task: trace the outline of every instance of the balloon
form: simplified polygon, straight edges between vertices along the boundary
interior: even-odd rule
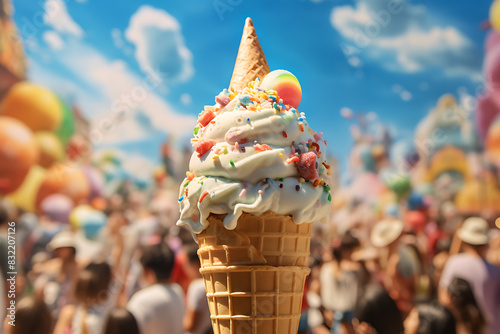
[[[31,130],[23,124],[17,120],[9,117],[0,116],[0,194],[7,194],[12,192],[20,186],[27,175],[31,167],[37,163],[39,155],[34,136]]]
[[[73,112],[69,106],[61,100],[59,100],[62,108],[62,119],[60,124],[58,128],[54,132],[61,141],[65,147],[66,146],[75,132],[75,125]]]
[[[81,216],[80,227],[84,233],[85,237],[88,239],[95,239],[104,226],[106,225],[107,217],[104,213],[93,209],[88,211],[84,211]]]
[[[52,194],[58,193],[66,195],[76,204],[89,198],[90,192],[90,185],[84,173],[79,169],[73,166],[67,166],[60,164],[55,164],[47,172],[46,176],[37,194],[36,203],[38,210],[42,201],[47,197]]]
[[[486,87],[492,98],[499,107],[500,105],[500,47],[496,47],[491,51],[487,54],[484,60],[484,72],[486,79]]]
[[[492,125],[488,133],[488,135],[486,141],[486,147],[487,151],[494,153],[496,156],[500,155],[500,116],[498,116]]]
[[[386,216],[391,217],[397,218],[399,213],[399,209],[397,204],[395,203],[390,203],[390,204],[386,206],[385,211]]]
[[[425,208],[426,204],[425,203],[424,198],[421,194],[417,193],[412,193],[408,199],[408,209],[411,210],[419,210]]]
[[[21,82],[14,85],[7,93],[0,105],[0,115],[12,117],[18,119],[34,131],[53,131],[60,125],[62,118],[62,108],[56,95],[47,89],[43,87],[27,82]]]
[[[100,211],[104,211],[107,207],[108,205],[106,199],[105,199],[101,197],[97,197],[91,200],[91,206],[95,209]]]
[[[273,90],[277,92],[278,96],[282,99],[284,104],[289,105],[294,108],[296,108],[300,105],[302,94],[301,86],[298,80],[291,72],[284,70],[274,70],[266,75],[260,85],[260,88],[267,90]]]
[[[493,121],[500,113],[500,109],[493,100],[490,95],[483,95],[478,98],[477,102],[476,121],[478,131],[480,135],[483,140],[486,138],[488,131]]]
[[[411,189],[411,183],[410,178],[408,174],[403,172],[399,172],[395,170],[386,170],[381,173],[381,177],[385,185],[391,190],[400,198],[404,197]]]
[[[69,223],[69,215],[72,210],[74,205],[71,199],[65,195],[59,194],[54,194],[46,197],[41,203],[41,208],[42,212],[46,215],[53,221],[61,223]]]
[[[69,221],[74,228],[80,228],[81,222],[84,216],[87,211],[92,211],[93,209],[91,206],[87,205],[79,205],[74,208],[70,213],[69,217]]]
[[[406,222],[414,231],[419,232],[423,231],[427,222],[427,219],[425,214],[419,211],[409,211],[408,213],[407,211],[405,218]]]
[[[65,151],[61,142],[57,136],[53,132],[41,131],[35,134],[36,141],[40,152],[38,164],[45,168],[49,168],[53,163],[63,161],[65,157]]]
[[[35,204],[36,196],[40,186],[45,178],[46,170],[38,165],[32,166],[23,182],[20,187],[18,187],[16,191],[6,196],[7,199],[16,206],[30,212],[35,212]]]
[[[495,48],[499,46],[500,46],[500,33],[494,30],[492,30],[488,35],[486,39],[485,46],[485,50],[487,53],[491,51]]]
[[[90,166],[83,166],[82,169],[89,183],[90,187],[90,197],[93,198],[101,196],[104,186],[105,181],[103,176],[101,172],[94,167]]]
[[[500,31],[500,0],[495,0],[492,4],[490,8],[489,16],[491,25],[496,31]]]

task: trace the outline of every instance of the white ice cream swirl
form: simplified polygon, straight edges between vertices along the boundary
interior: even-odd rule
[[[195,130],[195,137],[192,141],[195,149],[190,161],[190,170],[180,188],[180,199],[181,214],[178,225],[188,224],[195,233],[199,233],[209,225],[207,219],[210,214],[227,214],[224,220],[225,228],[234,229],[242,212],[260,215],[270,210],[279,215],[290,215],[296,223],[323,221],[328,214],[331,200],[330,187],[324,181],[331,168],[325,163],[326,143],[319,134],[310,129],[303,113],[281,103],[275,92],[256,89],[251,85],[238,95],[225,90],[216,98],[217,104],[213,107],[208,107],[200,114],[198,126]]]

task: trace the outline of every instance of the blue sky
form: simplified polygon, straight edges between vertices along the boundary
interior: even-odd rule
[[[299,110],[305,112],[312,128],[323,132],[330,143],[330,151],[345,162],[353,143],[349,131],[350,121],[342,118],[339,111],[342,107],[378,114],[375,122],[387,124],[398,138],[411,138],[417,124],[435,104],[438,97],[445,93],[474,95],[480,85],[485,33],[479,26],[488,18],[489,1],[474,2],[446,0],[438,1],[407,1],[389,11],[390,0],[296,0],[252,1],[248,0],[126,1],[119,2],[88,0],[14,0],[15,20],[21,32],[29,62],[29,79],[49,87],[65,99],[78,105],[94,126],[93,140],[98,147],[119,147],[131,155],[141,155],[156,161],[159,143],[169,136],[176,140],[177,146],[185,145],[197,115],[204,105],[213,104],[215,96],[229,84],[245,18],[252,18],[271,69],[287,69],[296,75],[302,85],[303,97]]]

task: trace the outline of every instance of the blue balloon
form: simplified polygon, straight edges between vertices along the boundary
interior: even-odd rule
[[[80,223],[80,227],[84,234],[87,239],[95,239],[106,224],[107,216],[103,213],[99,211],[95,210],[89,210],[82,215]]]
[[[394,203],[391,203],[386,207],[385,212],[386,216],[390,217],[394,217],[394,218],[398,217],[399,211],[398,205]]]
[[[419,210],[425,207],[425,203],[424,199],[422,195],[417,193],[412,193],[408,199],[408,209],[412,211],[415,210]]]

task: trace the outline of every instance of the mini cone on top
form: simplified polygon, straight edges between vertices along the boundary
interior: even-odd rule
[[[230,89],[240,91],[247,87],[248,83],[257,79],[258,77],[261,81],[270,71],[269,66],[259,41],[251,18],[247,18],[245,24],[232,76],[229,87]]]

